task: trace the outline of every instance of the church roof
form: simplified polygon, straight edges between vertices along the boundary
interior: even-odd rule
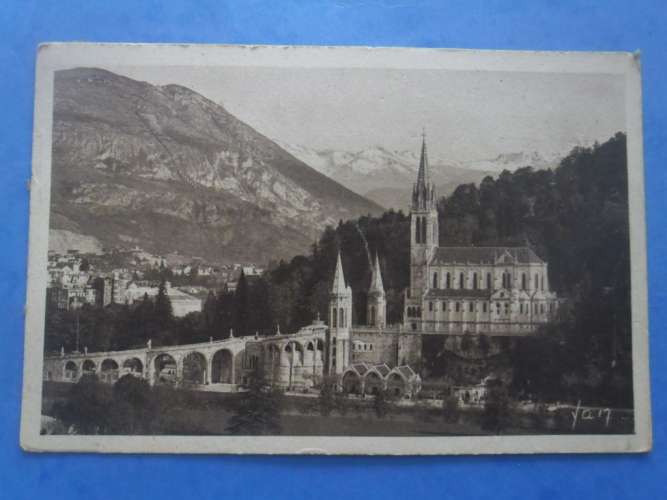
[[[530,247],[487,247],[471,246],[469,247],[438,247],[433,256],[430,263],[432,265],[461,264],[495,264],[503,255],[508,255],[519,264],[540,263],[545,263]]]
[[[491,290],[481,289],[476,290],[470,289],[429,289],[425,295],[425,299],[434,299],[457,298],[490,298],[491,294]]]
[[[405,378],[405,379],[409,380],[415,377],[417,375],[414,371],[410,366],[406,365],[400,365],[402,366],[395,367],[393,371],[397,371],[401,373]]]
[[[390,371],[390,369],[385,362],[381,364],[379,364],[372,367],[374,369],[379,373],[380,373],[382,377],[386,377],[386,376]]]

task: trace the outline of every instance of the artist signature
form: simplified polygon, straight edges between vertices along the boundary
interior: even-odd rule
[[[578,401],[576,408],[571,413],[573,419],[572,428],[574,431],[579,421],[586,420],[604,420],[604,424],[605,428],[609,426],[611,418],[612,412],[611,408],[581,408],[581,401]]]

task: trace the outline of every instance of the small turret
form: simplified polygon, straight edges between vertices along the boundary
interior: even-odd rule
[[[330,366],[333,370],[333,373],[340,374],[349,363],[350,355],[350,330],[352,318],[352,290],[346,283],[344,275],[341,257],[339,251],[337,259],[336,267],[329,300],[329,320],[330,342],[329,354],[330,358]]]
[[[370,285],[368,293],[367,308],[367,321],[369,326],[381,328],[386,327],[386,300],[378,254],[376,251],[372,272]]]

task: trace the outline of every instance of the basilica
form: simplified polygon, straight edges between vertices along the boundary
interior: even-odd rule
[[[426,142],[423,138],[417,180],[413,187],[410,214],[411,227],[410,252],[410,283],[404,294],[403,322],[388,326],[386,319],[386,301],[379,258],[375,254],[367,302],[367,325],[352,325],[352,291],[346,281],[341,258],[338,254],[330,298],[329,313],[328,364],[331,372],[345,377],[381,367],[403,367],[404,371],[414,373],[422,367],[426,337],[442,336],[441,344],[459,358],[466,357],[459,348],[464,337],[486,337],[492,352],[500,339],[531,335],[554,315],[559,305],[559,298],[549,287],[548,264],[529,247],[439,246],[438,215],[436,205],[436,188],[430,177]]]

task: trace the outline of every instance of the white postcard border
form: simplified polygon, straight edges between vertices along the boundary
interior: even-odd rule
[[[20,442],[26,451],[145,453],[319,454],[361,454],[416,455],[444,454],[645,452],[650,450],[652,441],[650,415],[646,246],[640,64],[638,55],[626,53],[492,51],[400,48],[281,46],[164,45],[133,44],[53,43],[39,46],[36,74],[28,262],[28,272],[25,329],[23,397]],[[53,75],[56,70],[82,66],[239,66],[437,69],[476,71],[579,73],[603,73],[625,75],[631,260],[633,377],[634,389],[635,435],[562,435],[421,437],[235,436],[102,436],[40,435],[45,296],[49,224],[53,91]]]

